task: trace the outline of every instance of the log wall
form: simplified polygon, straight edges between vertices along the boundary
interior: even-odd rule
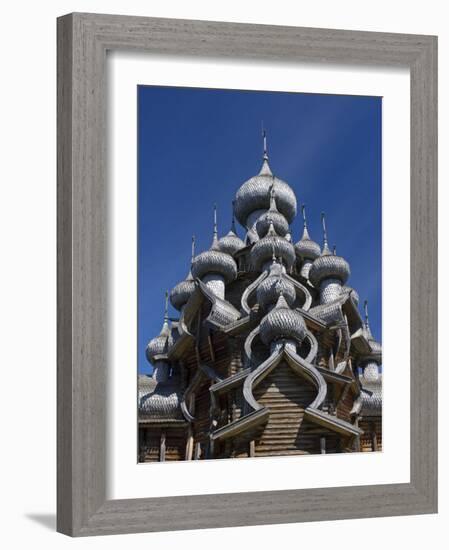
[[[165,452],[164,461],[177,461],[185,459],[186,435],[186,430],[179,428],[169,428],[145,427],[139,426],[139,450],[140,448],[139,462],[157,462],[161,461],[161,437],[164,432],[165,436]]]
[[[313,451],[310,447],[310,443],[300,431],[304,415],[304,409],[315,399],[316,393],[315,387],[304,379],[295,374],[287,364],[283,363],[276,367],[253,391],[255,399],[270,410],[269,419],[260,438],[255,441],[255,456],[273,456],[295,454],[302,454]]]

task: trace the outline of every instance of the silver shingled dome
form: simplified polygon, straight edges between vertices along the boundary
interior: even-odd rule
[[[305,226],[302,238],[295,244],[295,251],[298,257],[299,257],[303,260],[305,259],[314,260],[321,255],[321,249],[318,243],[317,243],[311,239],[308,232]]]
[[[192,263],[192,277],[201,279],[205,275],[214,273],[223,276],[226,282],[231,282],[237,277],[237,266],[235,260],[228,254],[216,249],[212,248],[209,250],[201,253],[195,257]]]
[[[296,293],[294,285],[284,277],[282,277],[282,266],[274,262],[270,268],[270,275],[261,282],[257,289],[257,301],[264,310],[278,301],[280,295],[282,294],[285,300],[289,306],[292,306],[296,298]]]
[[[164,319],[164,323],[159,335],[149,341],[146,350],[146,355],[147,359],[150,363],[154,364],[156,356],[167,353],[168,351],[170,335],[170,331],[167,319]]]
[[[276,305],[262,320],[260,326],[260,336],[262,341],[268,346],[272,341],[283,338],[296,340],[300,345],[306,334],[306,327],[302,315],[296,310],[290,309],[284,297],[281,295]]]
[[[193,280],[191,269],[190,269],[186,279],[180,282],[171,290],[170,295],[170,302],[174,308],[180,311],[181,309],[187,302],[195,290],[195,284]],[[193,234],[192,238],[191,263],[192,263],[195,256],[195,237]]]
[[[328,279],[338,279],[344,285],[349,277],[350,275],[350,268],[348,262],[342,257],[330,254],[325,254],[314,260],[309,272],[309,281],[317,288],[319,288],[321,281]]]
[[[277,258],[281,258],[288,269],[292,267],[296,259],[295,251],[293,245],[283,237],[278,236],[275,232],[272,224],[271,223],[267,236],[255,243],[252,248],[250,254],[252,266],[256,271],[260,271],[265,263],[271,259],[273,255]]]
[[[235,232],[231,230],[228,234],[219,239],[218,244],[219,250],[227,254],[233,255],[240,250],[245,247],[245,243],[237,236]]]
[[[275,230],[278,235],[285,236],[289,229],[289,225],[285,217],[277,211],[270,211],[270,210],[260,216],[256,223],[256,230],[259,237],[262,238],[266,235],[270,226],[270,222],[272,222]]]
[[[161,420],[166,419],[182,419],[182,413],[180,409],[181,393],[177,384],[171,381],[155,385],[148,387],[148,390],[140,385],[140,378],[139,380],[139,395],[138,404],[140,416],[148,416],[152,418]]]
[[[260,209],[269,209],[270,205],[270,190],[273,185],[276,197],[277,207],[280,213],[284,215],[288,222],[291,223],[296,215],[297,203],[295,195],[292,189],[287,183],[273,175],[269,166],[267,158],[265,158],[259,174],[251,178],[242,185],[238,190],[235,197],[235,216],[242,226],[246,226],[246,222],[249,215],[253,212]]]
[[[183,281],[179,283],[171,290],[170,295],[170,301],[173,307],[179,311],[187,302],[195,290],[195,284],[192,277],[189,272],[190,278],[189,276]]]
[[[317,243],[311,239],[308,230],[306,215],[305,205],[304,204],[301,206],[301,210],[303,219],[303,233],[302,237],[295,245],[295,251],[298,257],[302,260],[314,260],[321,255],[321,249],[318,243]]]
[[[275,190],[273,186],[270,191],[270,206],[269,210],[260,216],[256,223],[256,230],[259,238],[263,238],[268,232],[271,223],[272,223],[276,233],[281,236],[285,237],[289,230],[289,225],[284,215],[281,214],[278,210],[276,202]]]

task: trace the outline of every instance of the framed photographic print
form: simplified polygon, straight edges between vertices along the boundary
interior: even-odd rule
[[[58,530],[73,536],[323,520],[436,512],[437,504],[436,359],[436,132],[436,37],[84,14],[71,14],[58,21]]]

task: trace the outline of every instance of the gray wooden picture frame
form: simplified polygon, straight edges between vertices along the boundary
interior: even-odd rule
[[[437,37],[430,36],[334,30],[74,13],[58,18],[58,431],[57,530],[75,536],[236,526],[431,513],[437,512]],[[411,483],[379,485],[119,500],[106,500],[106,416],[105,393],[107,369],[107,249],[108,241],[106,151],[106,54],[107,50],[127,50],[163,54],[377,65],[409,67],[411,75],[411,397]]]

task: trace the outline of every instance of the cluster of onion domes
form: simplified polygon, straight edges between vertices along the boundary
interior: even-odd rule
[[[257,302],[261,308],[265,310],[276,304],[276,303],[281,293],[289,306],[292,306],[296,298],[296,291],[292,282],[282,276],[284,269],[284,267],[276,261],[275,256],[270,267],[268,276],[261,282],[257,288]]]
[[[310,238],[303,204],[302,210],[304,225],[302,238],[293,245],[289,226],[296,214],[297,205],[295,194],[287,183],[273,175],[269,165],[264,133],[264,148],[263,163],[259,174],[249,179],[238,189],[233,206],[233,217],[230,231],[218,240],[216,213],[214,208],[214,235],[210,249],[196,255],[192,246],[191,268],[186,279],[177,284],[170,293],[170,301],[176,309],[181,310],[195,290],[195,279],[202,279],[212,288],[212,282],[219,282],[224,293],[224,286],[237,278],[237,265],[234,256],[247,245],[237,235],[234,217],[247,229],[247,243],[252,245],[249,253],[252,269],[259,271],[269,268],[268,275],[257,288],[257,301],[263,311],[270,311],[261,321],[261,338],[266,342],[279,337],[296,339],[299,343],[304,336],[305,327],[302,315],[297,311],[290,309],[296,298],[296,290],[292,282],[282,275],[293,267],[297,261],[301,269],[300,274],[319,291],[322,302],[327,303],[343,292],[350,293],[353,302],[358,305],[358,295],[352,288],[344,286],[350,275],[350,268],[347,261],[329,250],[324,215],[322,219],[324,234],[324,248]],[[147,357],[152,362],[157,355],[166,353],[170,335],[168,323],[165,319],[161,333],[148,344]],[[380,345],[368,334],[372,350],[380,349]]]
[[[260,324],[260,338],[264,344],[269,345],[273,342],[282,339],[293,340],[300,345],[306,336],[306,328],[304,320],[302,316],[298,310],[291,309],[282,293],[279,297],[275,306],[262,320]]]
[[[273,189],[276,196],[276,202],[278,211],[286,218],[288,223],[292,222],[296,214],[297,206],[296,198],[294,193],[290,186],[284,181],[274,176],[269,166],[266,143],[266,136],[264,132],[264,153],[262,166],[260,172],[255,176],[246,181],[237,191],[235,199],[235,214],[237,219],[241,225],[250,229],[251,224],[247,222],[252,213],[262,210],[266,210],[270,208],[270,190]]]
[[[146,348],[146,356],[149,362],[153,364],[157,361],[158,356],[167,354],[170,344],[171,334],[168,322],[168,293],[166,293],[166,298],[164,318],[163,325],[159,335],[150,340]]]

